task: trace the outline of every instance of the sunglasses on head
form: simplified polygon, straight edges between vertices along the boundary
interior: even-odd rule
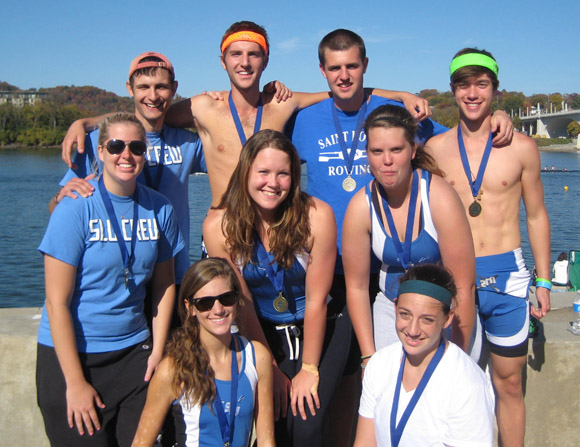
[[[134,140],[127,143],[125,141],[117,139],[111,139],[104,145],[109,153],[114,155],[122,153],[127,145],[132,153],[137,156],[142,156],[146,152],[147,148],[146,143],[140,140]]]
[[[202,312],[207,311],[213,308],[215,301],[217,300],[224,306],[232,306],[236,304],[239,298],[238,292],[234,291],[229,291],[216,296],[211,296],[196,298],[191,297],[187,300],[195,306],[197,310]]]

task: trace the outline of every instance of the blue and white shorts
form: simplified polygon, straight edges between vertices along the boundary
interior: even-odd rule
[[[529,303],[528,296],[531,276],[525,265],[521,248],[506,253],[476,258],[476,291],[481,323],[491,347],[491,351],[499,355],[510,357],[521,356],[527,354],[527,343],[529,332]]]

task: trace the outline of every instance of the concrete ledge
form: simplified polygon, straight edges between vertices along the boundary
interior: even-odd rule
[[[2,402],[0,406],[0,434],[1,444],[7,446],[26,446],[49,447],[49,443],[45,434],[43,420],[36,402],[36,340],[41,310],[40,308],[10,308],[0,310],[0,394]]]
[[[571,309],[571,304],[577,293],[552,293],[553,310],[539,324],[539,334],[530,344],[525,380],[525,394],[527,414],[526,447],[578,446],[578,424],[580,413],[580,338],[566,330],[576,316]],[[1,445],[11,446],[15,445],[45,447],[49,446],[44,430],[44,424],[36,403],[35,371],[36,367],[36,339],[41,308],[9,308],[0,310],[0,394],[1,398],[0,413],[0,433]]]

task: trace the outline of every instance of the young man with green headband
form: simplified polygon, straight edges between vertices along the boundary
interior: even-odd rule
[[[538,149],[533,140],[516,132],[511,143],[497,149],[492,147],[491,118],[491,103],[499,84],[497,63],[489,52],[466,47],[456,54],[450,65],[451,89],[459,108],[460,125],[428,141],[427,148],[446,175],[446,179],[457,191],[465,206],[475,246],[477,299],[481,323],[490,347],[492,368],[491,373],[497,397],[496,414],[501,446],[523,446],[525,430],[525,407],[522,389],[522,370],[525,364],[528,346],[529,314],[541,319],[550,309],[550,280],[550,253],[550,229],[540,174],[541,165]],[[522,255],[519,216],[521,198],[524,202],[529,239],[538,275],[536,282],[537,306],[529,306],[528,295],[530,277]]]

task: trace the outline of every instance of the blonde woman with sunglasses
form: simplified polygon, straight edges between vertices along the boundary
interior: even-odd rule
[[[145,399],[148,382],[162,357],[175,295],[173,258],[184,246],[172,208],[165,197],[135,181],[143,168],[146,148],[144,127],[133,115],[117,114],[106,119],[101,128],[98,151],[104,166],[102,177],[92,181],[96,193],[89,197],[73,199],[65,198],[52,215],[39,249],[44,255],[46,286],[46,297],[38,337],[37,386],[38,402],[43,416],[48,437],[52,445],[130,446]],[[145,286],[149,281],[153,291],[153,321],[151,335],[144,313]]]

